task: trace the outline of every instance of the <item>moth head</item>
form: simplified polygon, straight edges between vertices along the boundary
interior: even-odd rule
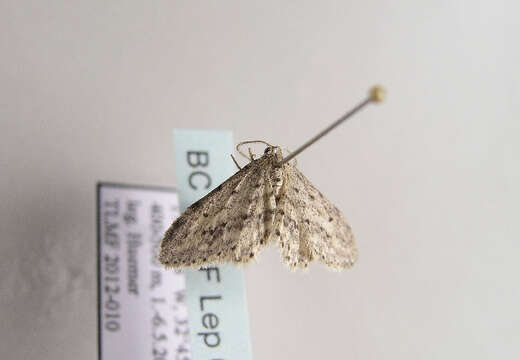
[[[264,152],[264,156],[273,156],[279,161],[281,161],[283,157],[281,148],[278,146],[269,146],[265,148]]]

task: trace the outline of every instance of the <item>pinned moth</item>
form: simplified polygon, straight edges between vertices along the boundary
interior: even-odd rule
[[[177,268],[205,266],[230,262],[247,264],[266,246],[273,243],[278,245],[284,262],[292,269],[305,268],[315,259],[335,269],[351,268],[357,259],[357,250],[352,232],[342,213],[314,187],[290,160],[302,151],[369,103],[383,101],[384,91],[376,86],[371,91],[369,97],[287,157],[283,158],[282,149],[262,141],[267,146],[262,156],[257,159],[249,151],[249,163],[208,194],[190,206],[167,230],[161,243],[158,259],[164,266]]]

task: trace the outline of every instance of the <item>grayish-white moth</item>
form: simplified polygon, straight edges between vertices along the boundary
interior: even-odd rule
[[[261,249],[273,242],[279,246],[283,260],[291,269],[307,267],[311,261],[318,260],[335,269],[349,269],[357,260],[357,251],[353,234],[342,213],[314,187],[290,160],[299,153],[370,102],[381,102],[385,92],[378,86],[371,90],[369,97],[326,129],[284,159],[280,147],[268,144],[262,157],[256,160],[250,152],[249,163],[203,198],[191,205],[171,226],[165,234],[160,246],[159,261],[166,266],[176,268],[205,266],[230,262],[246,263],[254,259]]]

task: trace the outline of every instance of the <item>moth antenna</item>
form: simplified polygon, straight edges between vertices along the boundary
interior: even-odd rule
[[[329,126],[312,138],[305,143],[296,150],[281,161],[281,164],[285,164],[311,145],[324,136],[336,127],[345,121],[363,108],[367,105],[371,103],[379,103],[384,101],[386,96],[386,92],[384,88],[380,86],[376,85],[371,88],[367,97],[361,102],[351,110],[346,113]]]
[[[245,158],[249,160],[250,160],[249,157],[245,153],[241,151],[240,147],[246,143],[247,142],[239,142],[241,143],[237,144],[236,148],[237,152]]]
[[[242,169],[233,155],[232,153],[231,156],[235,164],[240,171]]]
[[[251,151],[249,148],[249,156],[245,154],[245,153],[241,151],[241,146],[245,145],[246,144],[257,143],[261,143],[267,146],[272,147],[274,146],[265,141],[261,140],[251,140],[249,141],[245,141],[241,142],[236,145],[236,151],[240,154],[247,159],[251,161],[252,160],[251,157]]]

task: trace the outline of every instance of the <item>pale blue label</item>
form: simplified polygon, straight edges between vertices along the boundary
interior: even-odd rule
[[[230,264],[223,266],[217,266],[197,271],[193,270],[186,271],[186,299],[190,327],[192,360],[247,360],[252,359],[247,308],[242,270],[234,265]],[[176,173],[181,211],[205,195],[233,174],[236,170],[230,156],[233,150],[232,134],[228,131],[183,130],[175,129],[174,134]]]

